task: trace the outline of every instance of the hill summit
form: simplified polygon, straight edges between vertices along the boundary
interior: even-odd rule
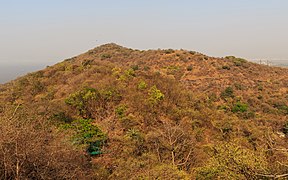
[[[287,138],[288,132],[288,69],[255,64],[244,59],[231,56],[222,58],[210,57],[195,51],[166,49],[150,50],[134,50],[111,43],[97,47],[87,52],[36,72],[27,75],[0,86],[0,130],[3,134],[0,138],[0,179],[28,179],[32,178],[41,179],[109,179],[256,179],[285,177],[288,170]]]

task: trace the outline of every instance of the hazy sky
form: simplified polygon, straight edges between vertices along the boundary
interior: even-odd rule
[[[78,54],[104,43],[113,42],[128,47],[140,49],[171,48],[181,48],[198,51],[211,56],[220,56],[233,55],[250,59],[288,59],[288,0],[158,0],[31,0],[0,0],[0,66],[15,64],[45,64],[49,65]]]

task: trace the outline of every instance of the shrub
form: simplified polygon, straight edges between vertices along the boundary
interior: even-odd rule
[[[118,79],[117,80],[123,81],[127,81],[132,78],[136,76],[135,71],[134,70],[130,68],[130,69],[125,70],[123,73],[118,73],[117,76],[118,74]]]
[[[1,149],[0,154],[0,179],[77,179],[88,179],[90,178],[86,175],[91,173],[92,171],[91,165],[89,157],[83,155],[82,149],[77,149],[70,143],[65,140],[69,133],[55,132],[54,129],[48,121],[45,121],[41,118],[27,118],[25,110],[19,109],[18,114],[20,117],[15,116],[14,118],[8,120],[5,116],[0,115],[0,130],[1,134],[0,141],[0,145]]]
[[[93,62],[93,60],[87,60],[89,59],[85,60],[80,64],[84,67],[89,67]]]
[[[93,124],[91,119],[77,119],[79,120],[74,120],[71,125],[70,128],[75,131],[75,135],[72,138],[73,142],[79,145],[84,145],[86,146],[86,150],[89,155],[98,155],[103,153],[101,150],[102,148],[105,144],[107,139],[107,135],[104,133],[102,131],[99,127]]]
[[[244,88],[242,84],[236,83],[234,85],[237,90],[243,90]]]
[[[54,115],[50,118],[53,120],[55,120],[61,123],[70,123],[72,122],[72,118],[71,117],[66,115],[65,112],[61,112],[57,113],[53,114]]]
[[[224,65],[223,67],[222,65],[222,69],[230,70],[230,67],[228,65]]]
[[[193,51],[189,51],[190,54],[193,55],[197,54],[197,52]]]
[[[44,83],[42,83],[38,80],[33,80],[32,84],[32,88],[31,91],[32,95],[35,95],[41,92],[45,89],[45,86],[42,84]]]
[[[128,130],[127,131],[125,136],[130,139],[135,140],[142,140],[143,139],[142,135],[139,130],[132,128]]]
[[[93,88],[84,88],[84,89],[72,94],[67,98],[66,97],[65,103],[75,108],[79,115],[83,117],[84,118],[96,118],[97,115],[100,118],[104,118],[107,114],[109,102],[117,102],[119,101],[121,97],[119,93],[115,90],[111,89],[111,90],[107,89],[101,90],[100,91]]]
[[[257,88],[258,88],[259,91],[263,91],[264,88],[263,87],[260,83]]]
[[[129,69],[124,72],[127,77],[135,77],[136,75],[135,76],[135,71],[131,68]]]
[[[220,97],[224,99],[227,98],[234,98],[234,92],[233,88],[229,86],[230,87],[228,87],[222,92],[220,96],[222,96]]]
[[[138,89],[141,90],[143,90],[147,88],[147,83],[145,81],[141,80],[138,85]]]
[[[190,65],[185,69],[188,71],[192,71],[193,70],[193,66],[191,65]]]
[[[227,56],[224,58],[231,60],[233,61],[231,62],[233,62],[235,66],[241,66],[248,61],[242,58],[237,58],[233,56]]]
[[[144,66],[144,70],[147,71],[151,70],[150,69],[150,67],[148,66]]]
[[[248,108],[248,105],[240,102],[238,102],[233,106],[232,111],[233,113],[242,112],[240,113],[247,112]]]
[[[77,119],[79,120],[74,120],[71,125],[72,125],[72,127],[76,132],[76,133],[73,138],[74,142],[81,144],[86,144],[93,143],[97,141],[99,141],[104,142],[107,138],[106,134],[103,133],[100,128],[95,125],[94,125],[90,123],[94,120],[88,119]]]
[[[121,118],[120,119],[121,126],[126,130],[133,128],[139,124],[139,123],[135,117],[136,116],[134,116],[131,114],[127,115],[129,116],[124,116]]]
[[[211,158],[209,162],[204,166],[196,169],[197,175],[196,179],[257,179],[257,174],[263,173],[267,168],[267,163],[263,153],[256,152],[245,148],[243,148],[231,143],[224,143],[213,147],[211,154]]]
[[[139,70],[139,65],[133,65],[132,64],[131,69],[135,70],[133,71]]]
[[[125,116],[125,112],[127,108],[126,105],[120,105],[116,107],[115,112],[118,117],[119,118],[123,118]]]
[[[114,67],[112,70],[112,74],[115,76],[119,76],[122,71],[121,68],[117,67]]]
[[[272,105],[279,110],[281,112],[287,115],[288,115],[288,106],[284,104],[278,103],[279,104],[275,103]]]
[[[234,65],[237,66],[241,66],[248,61],[244,60],[246,59],[239,58],[237,58],[233,60]]]
[[[282,130],[282,131],[287,137],[288,133],[288,122],[286,122],[283,127]]]
[[[109,54],[102,54],[101,57],[102,60],[111,58],[113,56]]]
[[[91,113],[89,112],[88,111],[89,102],[100,98],[100,94],[96,89],[92,88],[86,88],[82,90],[72,94],[67,98],[65,99],[65,103],[75,108],[81,116],[86,117],[91,117]]]
[[[160,101],[164,99],[164,95],[155,85],[151,87],[149,91],[149,97],[150,95],[149,100],[151,103],[152,104],[156,104]]]
[[[167,49],[163,51],[165,52],[163,53],[167,54],[171,54],[175,52],[173,49]]]

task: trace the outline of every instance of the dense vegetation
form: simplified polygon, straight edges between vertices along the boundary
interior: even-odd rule
[[[251,63],[243,59],[230,56],[223,58],[212,58],[193,51],[177,50],[154,50],[142,51],[129,49],[113,44],[108,44],[96,48],[83,54],[37,72],[26,75],[0,87],[0,133],[0,179],[220,179],[253,179],[286,178],[288,171],[288,149],[287,145],[288,127],[288,70],[284,68],[269,67]]]

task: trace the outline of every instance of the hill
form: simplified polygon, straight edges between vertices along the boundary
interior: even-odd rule
[[[115,44],[106,44],[37,72],[32,73],[0,86],[0,131],[4,133],[0,139],[0,179],[22,178],[55,179],[134,179],[256,179],[285,177],[288,172],[287,140],[288,130],[288,68],[270,67],[249,62],[244,59],[231,56],[223,58],[210,57],[194,51],[168,49],[164,50],[149,50],[145,51],[129,49]]]

